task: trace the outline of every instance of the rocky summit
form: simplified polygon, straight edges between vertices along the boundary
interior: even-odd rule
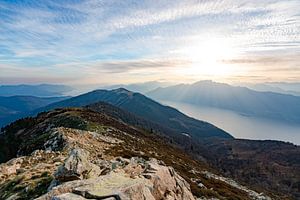
[[[231,199],[255,199],[259,200],[280,199],[288,199],[288,197],[279,196],[265,191],[256,191],[227,177],[223,177],[218,171],[199,159],[188,154],[182,149],[173,144],[170,138],[127,124],[104,113],[94,111],[84,108],[70,108],[66,109],[59,109],[40,114],[36,117],[19,120],[3,129],[0,138],[1,145],[0,186],[0,199],[75,200],[91,199],[122,200],[132,199],[137,200],[174,199],[178,200]]]

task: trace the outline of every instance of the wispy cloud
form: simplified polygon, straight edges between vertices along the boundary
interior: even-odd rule
[[[38,76],[37,68],[47,69],[49,76],[58,77],[64,75],[79,78],[81,74],[102,73],[114,74],[138,72],[153,69],[158,76],[158,69],[163,69],[160,76],[168,76],[173,68],[186,67],[190,62],[173,54],[174,50],[191,46],[201,37],[203,41],[208,38],[219,37],[232,41],[232,47],[243,57],[232,58],[226,63],[235,64],[258,64],[266,63],[271,64],[272,59],[282,52],[289,56],[300,51],[300,2],[296,0],[285,1],[281,0],[252,1],[246,0],[237,1],[233,0],[225,1],[221,0],[209,1],[189,0],[157,1],[146,0],[140,1],[119,1],[115,0],[107,1],[92,0],[82,1],[78,0],[58,1],[0,1],[0,52],[1,74],[4,70],[3,65],[8,67],[13,65],[18,67],[19,71],[12,68],[13,71],[21,76],[22,69],[32,72],[32,77]],[[293,57],[293,61],[286,59],[281,64],[296,66],[300,62],[298,57]],[[265,61],[257,55],[265,55]],[[247,58],[253,55],[258,56],[253,58]]]

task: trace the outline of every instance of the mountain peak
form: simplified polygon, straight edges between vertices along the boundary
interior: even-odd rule
[[[225,83],[216,82],[212,80],[200,80],[202,81],[198,81],[194,83],[189,85],[190,87],[201,86],[229,86],[229,84]]]
[[[124,93],[130,95],[131,95],[134,93],[130,91],[125,88],[120,87],[122,88],[113,89],[112,91],[116,93]]]

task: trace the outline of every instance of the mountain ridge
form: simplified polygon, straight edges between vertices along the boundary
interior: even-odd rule
[[[111,90],[96,90],[59,102],[51,104],[43,108],[37,110],[35,113],[61,107],[77,107],[84,106],[101,101],[108,103],[121,108],[135,114],[136,115],[146,119],[157,123],[180,132],[186,132],[193,135],[201,137],[217,137],[232,138],[232,136],[224,131],[206,122],[194,119],[185,115],[177,110],[173,108],[168,106],[164,106],[157,102],[139,93],[132,92],[128,90],[123,88]]]
[[[150,97],[157,100],[165,100],[177,102],[188,103],[195,105],[212,107],[229,110],[245,115],[280,120],[291,123],[296,123],[300,122],[300,97],[272,92],[258,92],[245,87],[236,86],[232,86],[228,84],[218,83],[210,81],[201,81],[193,84],[181,84],[176,86],[172,86],[164,88],[159,88],[146,94]]]

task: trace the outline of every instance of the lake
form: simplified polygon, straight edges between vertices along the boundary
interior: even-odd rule
[[[207,107],[198,106],[184,103],[173,102],[169,101],[160,101],[162,104],[171,106],[186,114],[187,115],[197,119],[209,122],[231,134],[236,138],[248,139],[271,140],[278,140],[291,142],[295,144],[300,145],[300,125],[294,125],[283,123],[279,121],[265,119],[246,116],[241,115],[236,113],[232,111],[222,109]]]

